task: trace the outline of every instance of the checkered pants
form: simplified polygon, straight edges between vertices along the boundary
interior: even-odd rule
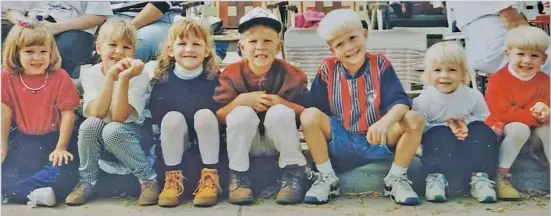
[[[78,139],[78,151],[80,158],[80,163],[79,172],[81,181],[92,183],[96,181],[100,170],[98,162],[104,150],[110,153],[114,156],[124,165],[131,170],[134,175],[140,180],[154,180],[157,176],[153,169],[151,164],[147,160],[144,152],[140,144],[141,137],[139,125],[131,123],[124,123],[112,122],[107,124],[101,119],[94,117],[89,117],[80,125]]]

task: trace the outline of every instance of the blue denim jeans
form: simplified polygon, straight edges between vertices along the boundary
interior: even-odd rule
[[[63,32],[55,36],[55,38],[62,60],[62,68],[68,72],[72,78],[79,78],[80,74],[80,69],[81,65],[89,64],[93,63],[94,40],[94,36],[90,33],[78,30],[72,30]]]
[[[377,160],[381,160],[393,157],[394,153],[389,149],[387,145],[375,145],[368,142],[365,134],[351,134],[338,122],[334,119],[330,117],[331,137],[332,138],[328,143],[328,153],[334,168],[337,173],[342,173]]]
[[[32,191],[39,188],[48,187],[52,187],[58,199],[64,199],[78,181],[78,162],[79,160],[76,148],[76,136],[73,135],[68,146],[68,151],[72,153],[75,158],[69,164],[65,164],[60,167],[53,167],[51,162],[49,162],[49,155],[56,147],[57,142],[59,138],[59,132],[53,132],[41,135],[28,135],[17,130],[10,132],[9,139],[9,146],[8,155],[2,165],[2,183],[1,187],[3,196],[9,198],[10,202],[20,203],[24,203],[28,200],[27,195]]]
[[[138,30],[138,42],[135,57],[141,60],[145,63],[151,60],[155,59],[160,49],[159,49],[163,42],[167,39],[168,31],[170,27],[173,22],[174,18],[179,13],[175,12],[169,12],[164,14],[161,18],[154,22],[148,25],[143,27]],[[122,14],[116,14],[108,19],[126,19],[130,20],[134,18],[134,17]]]

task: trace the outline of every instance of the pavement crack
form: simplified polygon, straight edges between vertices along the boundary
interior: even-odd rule
[[[239,206],[237,213],[237,216],[242,216],[242,206]]]

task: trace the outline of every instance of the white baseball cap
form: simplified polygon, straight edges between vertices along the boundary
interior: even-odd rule
[[[337,30],[348,29],[363,29],[362,21],[357,13],[350,9],[337,9],[327,13],[324,17],[319,23],[317,30],[318,35],[324,40],[327,41],[334,39]]]
[[[268,10],[263,8],[257,7],[252,10],[241,18],[239,22],[238,28],[238,32],[241,33],[256,25],[261,25],[269,27],[273,29],[280,34],[282,27],[281,23],[277,19],[277,17]]]

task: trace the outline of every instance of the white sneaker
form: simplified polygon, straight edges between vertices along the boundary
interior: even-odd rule
[[[448,185],[448,183],[445,178],[443,174],[439,173],[432,173],[427,176],[426,181],[426,185],[425,196],[427,201],[436,202],[444,202],[447,200],[446,193],[446,189]]]
[[[389,173],[384,179],[385,186],[384,191],[385,189],[385,196],[390,196],[391,200],[398,204],[407,205],[417,205],[421,203],[419,198],[417,194],[413,190],[411,186],[412,182],[408,180],[406,175],[396,176]]]
[[[52,207],[56,204],[56,200],[53,188],[51,187],[47,187],[43,188],[39,188],[32,191],[27,197],[30,200],[26,203],[30,208],[36,207],[39,205]]]
[[[493,203],[497,201],[495,187],[495,182],[489,179],[487,173],[479,172],[473,176],[472,175],[470,184],[471,188],[471,195],[479,201],[479,202],[484,203]]]
[[[310,204],[324,204],[328,202],[331,195],[335,196],[339,195],[339,188],[337,187],[339,180],[335,173],[326,174],[324,175],[319,172],[315,172],[311,171],[308,176],[308,180],[314,178],[314,182],[309,190],[305,194],[304,202]]]

